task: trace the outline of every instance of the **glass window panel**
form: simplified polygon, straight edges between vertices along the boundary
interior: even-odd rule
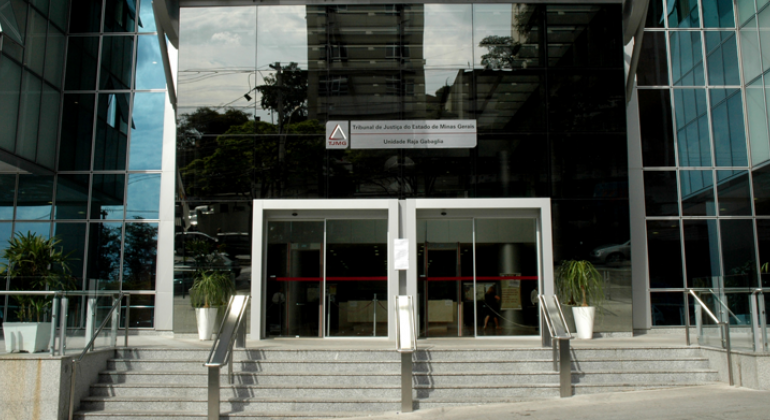
[[[673,85],[678,86],[703,86],[705,83],[703,68],[703,59],[701,45],[701,36],[700,32],[688,31],[680,31],[678,32],[670,32],[670,46],[672,65],[672,71]]]
[[[569,199],[553,199],[552,204],[553,210],[552,214],[554,238],[554,261],[577,258],[582,259],[591,259],[594,250],[608,244],[625,244],[629,239],[630,235],[629,220],[626,214],[629,210],[627,199],[583,199],[579,200]]]
[[[748,114],[748,124],[751,153],[752,165],[756,165],[770,159],[770,141],[768,134],[766,103],[764,93],[764,89],[760,79],[750,85],[746,86],[746,107]]]
[[[668,85],[668,69],[665,36],[665,32],[645,32],[642,46],[642,50],[639,59],[637,74],[637,84],[640,86],[663,86]]]
[[[703,14],[704,26],[708,28],[712,27],[731,28],[735,26],[733,11],[733,4],[731,0],[703,0]]]
[[[625,132],[625,110],[623,106],[613,105],[625,102],[624,78],[623,71],[613,70],[594,70],[582,72],[576,71],[565,72],[557,70],[552,70],[547,73],[548,83],[548,127],[551,131],[570,132],[580,131],[607,132]]]
[[[682,216],[716,216],[716,211],[714,197],[712,171],[680,171],[680,183],[682,202]]]
[[[212,70],[212,72],[200,74],[211,76],[215,74],[213,70],[221,69],[224,63],[229,68],[247,69],[250,74],[256,67],[256,37],[257,7],[216,7],[212,8],[180,8],[180,30],[179,71]],[[227,22],[226,31],[219,25],[213,22]],[[310,26],[310,21],[305,22],[303,17],[302,27]],[[260,8],[260,12],[270,9],[277,9],[281,7]],[[249,83],[244,81],[240,87],[248,87]],[[264,62],[271,65],[274,60]],[[180,76],[180,91],[182,86],[182,80]],[[228,102],[236,98],[234,95]],[[306,8],[311,11],[312,6]],[[157,36],[154,41],[157,45]],[[326,35],[322,32],[324,40]]]
[[[761,10],[770,0],[756,0],[757,6],[757,10]]]
[[[41,222],[18,222],[18,220],[15,224],[15,233],[21,233],[25,234],[30,233],[35,234],[45,239],[49,239],[50,235],[51,223]]]
[[[71,253],[69,262],[70,274],[75,277],[80,278],[83,276],[83,269],[85,257],[86,223],[54,223],[54,235],[61,241],[59,245],[65,255]]]
[[[698,4],[698,0],[668,0],[668,12],[669,28],[695,28],[700,27]]]
[[[139,32],[155,32],[156,30],[154,15],[152,5],[152,0],[139,0],[139,17],[138,22],[139,28]]]
[[[760,169],[754,170],[752,174],[753,184],[753,189],[755,212],[757,216],[770,216],[770,166],[765,166]]]
[[[111,90],[125,90],[131,87],[133,48],[134,41],[133,36],[104,36],[102,42],[101,72],[99,79],[100,89]]]
[[[29,17],[29,23],[27,26],[27,34],[25,48],[24,64],[38,75],[43,75],[43,66],[45,54],[46,33],[48,24],[47,20],[32,8]]]
[[[761,74],[762,70],[761,56],[759,46],[757,24],[756,19],[752,18],[740,31],[741,49],[741,53],[743,68],[745,82],[749,82]]]
[[[400,197],[402,188],[399,173],[402,167],[414,166],[414,160],[407,161],[399,153],[395,154],[390,150],[365,149],[356,151],[349,150],[328,150],[328,164],[331,168],[328,178],[328,190],[327,194],[329,198],[353,198],[358,196],[379,197]]]
[[[284,198],[315,198],[323,196],[324,165],[326,161],[324,146],[325,142],[323,134],[319,136],[288,136],[286,143],[286,154],[284,166],[285,170],[284,175],[285,183],[282,188],[276,181],[281,177],[271,179],[273,186]],[[255,162],[264,162],[269,160],[264,157],[266,156],[270,159],[276,159],[264,150],[256,150]],[[320,125],[309,123],[310,132],[318,132],[319,127],[323,131]],[[459,154],[467,157],[467,149]],[[462,179],[464,175],[459,175],[457,179]],[[302,127],[299,123],[296,127]],[[457,160],[462,161],[462,157]],[[461,166],[460,170],[464,172]]]
[[[720,215],[726,216],[751,215],[751,203],[748,171],[717,171],[717,187]]]
[[[165,93],[136,93],[134,99],[130,147],[129,170],[161,170],[164,119],[165,109]]]
[[[623,62],[622,53],[622,34],[621,21],[618,17],[619,10],[611,7],[605,7],[585,5],[548,5],[546,20],[548,65],[554,67],[621,67]]]
[[[721,219],[720,224],[722,247],[722,258],[725,287],[757,287],[755,244],[753,221],[749,219],[741,220],[733,220]]]
[[[574,134],[550,135],[550,165],[552,186],[550,197],[555,198],[604,198],[628,198],[627,173],[627,157],[625,136],[621,135],[595,134],[586,135]],[[592,147],[584,147],[590,143]]]
[[[57,87],[61,87],[63,73],[65,54],[66,39],[65,35],[56,28],[52,26],[49,28],[46,52],[44,76],[45,80]]]
[[[475,76],[470,72],[463,72],[456,70],[427,70],[415,72],[404,72],[398,77],[389,78],[384,85],[386,92],[401,95],[400,100],[404,101],[403,113],[404,119],[454,119],[473,118],[472,97],[471,87]],[[540,104],[532,103],[533,124],[544,123],[544,107]],[[503,110],[501,106],[491,103],[497,109],[486,108],[486,112],[500,111],[501,118],[491,125],[501,129],[501,123],[513,114],[509,111]],[[505,97],[504,105],[512,105],[511,111],[515,112],[519,110],[515,103],[522,98],[511,89]],[[531,87],[525,81],[532,81],[533,77],[522,74],[518,80],[522,82],[521,90],[526,90]],[[540,92],[536,92],[533,96],[539,96],[541,100],[544,95],[544,87],[540,86]],[[512,76],[512,72],[485,72],[499,75]],[[309,104],[309,112],[313,112],[313,104]],[[484,130],[480,121],[478,130]],[[495,99],[501,99],[500,93]]]
[[[531,4],[474,4],[473,9],[473,39],[476,43],[474,50],[473,67],[493,70],[538,67],[543,66],[540,50],[542,31],[542,7]],[[446,52],[456,56],[462,55],[463,50],[454,49]],[[432,55],[436,53],[426,46],[426,52]],[[455,29],[444,22],[446,30]],[[459,45],[465,45],[467,41],[460,41]],[[454,36],[463,36],[457,32]],[[587,30],[581,26],[580,31]]]
[[[94,170],[124,170],[126,166],[126,151],[129,126],[129,107],[130,93],[118,93],[116,94],[100,94],[99,98],[97,118],[97,131],[95,139],[94,164]]]
[[[91,201],[90,218],[107,220],[112,219],[123,219],[124,209],[125,183],[125,175],[121,174],[94,174],[91,188]]]
[[[48,176],[26,175],[19,175],[16,218],[18,220],[50,220],[53,194],[53,176]]]
[[[128,183],[128,195],[127,202],[126,219],[158,219],[159,215],[160,183],[160,174],[129,174]]]
[[[101,21],[101,14],[102,0],[72,0],[72,9],[77,11],[77,13],[73,13],[70,22],[70,33],[96,33],[100,32]]]
[[[763,71],[770,69],[770,8],[766,8],[757,14],[757,21],[759,29],[759,36],[762,55]]]
[[[19,126],[16,148],[16,153],[22,157],[35,162],[37,150],[37,141],[39,124],[40,104],[42,93],[42,80],[30,72],[25,70],[22,85],[22,90],[20,107]]]
[[[13,220],[14,202],[16,187],[16,174],[0,174],[0,220]],[[0,238],[0,243],[2,243],[2,238]]]
[[[415,40],[416,45],[422,45],[422,57],[425,61],[424,68],[447,69],[455,69],[466,68],[469,61],[477,65],[481,62],[473,59],[473,51],[475,47],[473,35],[474,27],[472,23],[474,8],[481,5],[459,4],[425,4],[422,34],[423,38],[422,42]],[[525,50],[517,53],[523,57],[536,55],[531,46],[521,46]],[[528,33],[528,39],[532,38],[533,32],[538,29],[534,29]],[[413,11],[414,15],[419,16],[419,8]],[[512,32],[505,35],[513,37]],[[414,25],[419,27],[419,22]]]
[[[95,94],[65,94],[63,108],[62,119],[61,142],[59,152],[59,170],[91,170],[91,155]]]
[[[89,187],[89,174],[77,174],[73,175],[58,175],[56,190],[55,219],[86,219]]]
[[[8,151],[13,151],[15,148],[15,144],[21,84],[21,67],[5,56],[0,55],[0,107],[4,111],[0,113],[0,147]]]
[[[65,89],[70,90],[90,90],[95,89],[96,85],[97,58],[99,37],[70,37],[68,44]]]
[[[717,287],[720,273],[719,242],[719,234],[717,226],[717,220],[683,220],[685,244],[685,254],[687,273],[687,287],[702,288]]]
[[[49,16],[52,22],[58,26],[62,30],[66,30],[67,15],[69,8],[69,0],[56,0],[51,3]]]
[[[665,11],[663,3],[663,0],[649,0],[648,13],[646,19],[645,28],[663,28],[665,23]]]
[[[10,222],[0,222],[0,263],[4,263],[8,261],[2,257],[9,244],[7,243],[11,238],[13,231],[13,224]],[[0,290],[5,290],[6,288],[5,284],[0,284]]]
[[[123,290],[155,290],[157,245],[158,233],[158,227],[157,223],[125,223],[125,240],[123,256]]]
[[[504,136],[488,136],[480,137],[477,145],[476,170],[477,179],[475,185],[479,197],[548,197],[547,170],[547,143],[544,135],[506,135]]]
[[[403,193],[409,197],[462,197],[467,196],[467,191],[471,189],[470,184],[472,171],[471,156],[471,149],[410,149],[404,151],[404,162],[412,161],[411,167],[407,169],[405,164],[405,173],[402,179],[405,184]]]
[[[152,35],[138,36],[137,47],[136,72],[136,89],[165,89],[165,76],[157,36]]]
[[[674,94],[678,146],[679,152],[679,166],[712,166],[711,158],[706,95],[706,90],[700,89],[675,89]]]
[[[123,0],[121,1],[107,1],[106,3],[104,23],[104,32],[135,32],[136,8],[136,0]]]
[[[201,134],[221,134],[227,131],[230,127],[243,124],[257,114],[256,107],[260,104],[261,96],[255,92],[251,93],[252,100],[247,100],[244,96],[253,77],[248,73],[224,74],[220,72],[179,72],[179,80],[178,109],[180,133],[194,130]],[[271,115],[266,111],[259,115],[263,121],[271,122]],[[232,102],[226,109],[220,106],[228,102]],[[262,77],[267,72],[261,72],[258,78]]]
[[[680,288],[684,286],[682,270],[682,263],[679,222],[678,220],[667,220],[657,221],[647,220],[647,247],[650,288]]]
[[[711,89],[712,124],[713,130],[716,166],[748,166],[748,159],[744,124],[742,96],[740,89]]]
[[[329,23],[327,29],[313,28],[317,31],[312,43],[318,48],[327,48],[327,42],[318,42],[323,35],[330,37],[329,44],[337,46],[336,51],[330,51],[328,58],[336,57],[338,65],[345,61],[346,66],[359,67],[363,64],[368,66],[375,62],[374,67],[387,66],[382,60],[374,60],[369,48],[361,48],[361,44],[374,45],[376,49],[379,42],[373,41],[372,32],[385,39],[396,34],[395,27],[399,22],[397,15],[392,13],[378,13],[375,8],[364,14],[354,10],[355,6],[350,5],[350,13],[337,15],[332,8],[328,9],[329,14],[326,18]],[[257,8],[256,24],[257,57],[256,66],[260,69],[268,69],[270,64],[279,63],[284,67],[294,62],[302,69],[309,69],[308,57],[309,37],[306,6],[280,6],[276,7]],[[228,34],[229,36],[248,35],[253,36],[254,25],[251,20],[246,26],[237,25],[243,20],[239,19]],[[229,46],[225,43],[224,49],[236,49],[246,51],[253,51],[253,40],[237,39]],[[353,19],[361,25],[351,26],[349,19]],[[392,60],[386,60],[391,65],[397,64]],[[366,61],[362,59],[361,53],[366,54]],[[223,44],[222,40],[216,40],[218,44]],[[250,15],[251,9],[244,14]],[[223,54],[221,50],[217,55]]]
[[[37,155],[37,163],[54,170],[55,164],[56,145],[59,125],[59,114],[62,96],[60,92],[43,83],[42,101],[40,117],[39,137]]]
[[[646,216],[676,216],[679,214],[678,205],[676,171],[645,171],[644,175]]]
[[[18,28],[22,44],[26,43],[26,30],[28,11],[28,5],[25,1],[21,0],[10,1],[11,10],[5,9],[14,14]],[[9,2],[5,2],[4,6],[7,7]],[[3,49],[7,48],[4,44]],[[13,43],[15,45],[19,45],[14,42]],[[19,51],[21,54],[21,47]],[[5,39],[4,42],[8,42]],[[19,62],[21,59],[19,56]]]
[[[155,295],[138,295],[132,297],[131,303],[130,322],[130,328],[154,328],[154,322]]]
[[[88,261],[87,277],[90,281],[96,283],[89,287],[92,287],[97,290],[120,290],[120,265],[122,230],[122,223],[118,222],[112,222],[110,223],[89,223],[89,232]]]
[[[770,287],[770,220],[766,219],[756,219],[759,254],[759,259],[761,282],[760,287]],[[0,225],[0,231],[3,229]]]
[[[754,16],[755,12],[755,4],[754,0],[737,0],[737,6],[738,20],[739,26],[743,26],[744,23],[749,19]]]
[[[684,297],[682,292],[670,292],[666,293],[650,293],[652,326],[681,326],[685,325],[685,321],[686,317],[684,305]]]
[[[475,118],[478,123],[478,131],[483,132],[546,132],[546,104],[545,75],[543,71],[533,71],[502,72],[492,71],[477,71],[472,75],[475,80]],[[474,82],[471,78],[471,74],[460,73],[454,81],[451,86],[445,88],[454,100],[468,90],[467,85]],[[446,107],[461,114],[466,112],[459,101],[452,101],[448,97]]]
[[[735,36],[733,32],[719,31],[709,31],[705,33],[707,53],[709,80],[709,85],[740,85],[740,79],[737,52],[737,45]]]

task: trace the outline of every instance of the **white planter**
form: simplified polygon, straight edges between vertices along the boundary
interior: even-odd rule
[[[587,306],[589,307],[576,306],[572,308],[577,334],[577,338],[582,339],[591,339],[593,336],[593,332],[595,313],[595,307]]]
[[[5,322],[3,326],[4,339],[7,352],[27,352],[32,353],[47,350],[50,342],[52,324],[49,322],[45,323],[31,322]]]
[[[216,308],[195,308],[199,338],[199,340],[204,341],[211,340],[214,330],[217,326],[216,323],[218,316],[219,308],[215,307]]]

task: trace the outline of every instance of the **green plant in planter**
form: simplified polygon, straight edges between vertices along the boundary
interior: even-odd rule
[[[226,304],[230,297],[235,291],[234,285],[230,277],[230,273],[226,271],[199,271],[196,275],[192,288],[190,290],[191,303],[194,308],[208,308],[222,306]]]
[[[589,303],[600,308],[604,300],[603,279],[601,275],[589,261],[581,260],[565,260],[559,268],[556,279],[558,292],[561,298],[563,303],[571,305],[589,306]]]
[[[26,291],[67,290],[74,289],[74,280],[69,274],[69,265],[71,252],[64,255],[62,248],[57,246],[61,241],[55,237],[48,239],[30,232],[24,234],[17,232],[14,237],[9,240],[9,247],[1,254],[8,263],[0,263],[0,276],[10,276],[13,290]],[[47,310],[53,300],[47,296],[19,296],[14,298],[19,302],[18,316],[21,322],[41,322],[46,316]]]

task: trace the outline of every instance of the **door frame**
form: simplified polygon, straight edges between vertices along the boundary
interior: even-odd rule
[[[462,218],[518,218],[527,217],[536,219],[537,244],[539,257],[538,264],[538,286],[541,294],[555,294],[554,277],[551,205],[550,198],[501,198],[497,199],[406,199],[406,211],[402,218],[405,222],[404,233],[410,245],[409,259],[416,263],[410,264],[406,277],[406,294],[416,296],[418,291],[417,248],[417,223],[418,215],[421,219]],[[544,344],[549,341],[549,334],[540,314],[539,328],[541,340]],[[496,339],[496,337],[477,337],[482,338]],[[502,336],[510,339],[516,336]]]
[[[265,234],[268,220],[301,221],[328,219],[351,219],[386,218],[388,227],[387,240],[387,285],[389,306],[396,304],[392,298],[399,294],[399,276],[390,257],[393,253],[394,239],[399,238],[399,202],[395,199],[302,199],[298,200],[254,200],[253,205],[251,288],[250,339],[257,340],[266,340],[266,308],[264,304],[267,270],[264,262],[267,255],[266,236]],[[388,335],[386,339],[396,341],[396,332],[395,309],[388,307]],[[361,339],[384,339],[384,337],[358,338]],[[335,339],[333,336],[324,339]],[[325,329],[325,323],[321,327]]]

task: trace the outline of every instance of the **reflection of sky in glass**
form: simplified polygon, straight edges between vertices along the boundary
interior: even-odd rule
[[[31,232],[46,239],[50,238],[50,229],[51,225],[50,223],[28,222],[17,222],[15,226],[15,232],[20,232],[26,235],[28,231]]]
[[[139,5],[139,13],[142,26],[138,27],[139,32],[152,32],[156,31],[155,23],[151,0],[140,0]]]
[[[472,36],[471,5],[428,4],[424,6],[424,43],[423,53],[426,69],[435,68],[468,68],[472,59],[473,40]],[[428,88],[427,92],[431,93],[435,91]]]
[[[165,89],[165,77],[161,59],[160,50],[157,37],[153,35],[138,36],[136,71],[136,89]]]
[[[159,215],[160,174],[129,174],[127,206],[126,219],[142,218],[143,219],[157,219]]]
[[[255,60],[256,32],[256,7],[246,7],[188,8],[180,8],[180,31],[179,70],[184,71],[234,69],[253,71]]]
[[[134,127],[131,132],[129,166],[130,170],[146,170],[161,169],[161,165],[165,98],[165,93],[145,93],[135,93],[133,117]]]
[[[11,238],[12,228],[12,223],[9,222],[5,223],[0,223],[0,262],[5,262],[6,260],[2,258],[3,252],[7,248],[9,239]]]
[[[260,7],[257,11],[257,69],[262,70],[269,69],[268,65],[277,62],[286,65],[291,62],[297,62],[301,69],[308,69],[308,58],[306,6],[281,6],[279,7]]]

